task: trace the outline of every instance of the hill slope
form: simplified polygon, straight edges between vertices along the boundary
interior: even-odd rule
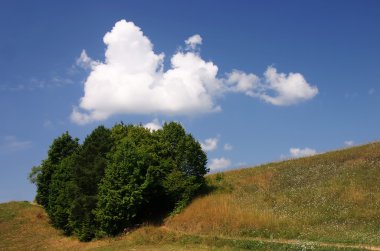
[[[380,142],[327,153],[310,157],[269,164],[254,168],[237,170],[210,176],[209,181],[214,187],[214,191],[207,195],[194,200],[181,214],[167,220],[166,225],[170,228],[197,234],[213,234],[231,236],[253,236],[339,242],[380,244]]]
[[[164,226],[146,226],[115,238],[108,238],[88,243],[82,243],[73,238],[66,237],[49,225],[47,215],[41,207],[25,202],[13,202],[0,204],[0,250],[157,250],[305,250],[313,245],[315,250],[355,250],[355,248],[343,247],[332,243],[342,243],[380,245],[380,142],[305,158],[269,164],[253,168],[231,171],[220,174],[209,175],[207,179],[212,188],[208,194],[196,199],[181,213],[165,220]],[[330,242],[331,246],[318,244],[310,244],[309,241]],[[296,239],[301,241],[295,241],[286,239]]]

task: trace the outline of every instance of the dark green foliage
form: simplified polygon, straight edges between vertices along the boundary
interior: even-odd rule
[[[91,239],[95,236],[96,224],[94,217],[93,211],[96,207],[98,191],[98,184],[103,177],[107,162],[106,156],[112,146],[111,131],[103,126],[99,126],[87,137],[74,158],[73,169],[73,182],[75,186],[75,195],[73,199],[70,211],[70,222],[76,234],[80,240],[87,241]]]
[[[203,177],[208,171],[205,167],[207,159],[199,144],[192,136],[187,134],[179,123],[170,123],[164,125],[163,129],[152,133],[144,128],[119,125],[112,130],[116,142],[109,155],[109,165],[100,186],[98,207],[96,214],[102,231],[112,235],[119,233],[124,228],[151,217],[175,208],[179,210],[188,203],[205,182]],[[120,139],[120,135],[125,136]]]
[[[52,176],[49,192],[49,201],[47,209],[50,218],[53,225],[58,228],[62,229],[67,236],[72,232],[72,228],[69,224],[69,220],[68,219],[70,211],[70,207],[72,204],[74,192],[73,175],[72,166],[73,168],[73,160],[74,158],[70,156],[62,160],[55,171]]]
[[[200,145],[191,135],[187,134],[181,125],[177,123],[170,123],[164,125],[162,130],[156,132],[159,136],[160,142],[162,148],[160,152],[165,164],[169,166],[168,172],[165,176],[163,183],[164,188],[173,203],[178,203],[180,207],[188,202],[201,187],[204,183],[204,175],[209,171],[205,167],[207,163],[207,157],[202,150]]]
[[[100,185],[98,207],[96,214],[102,231],[113,235],[119,233],[124,228],[132,225],[137,215],[139,210],[145,202],[145,195],[154,180],[152,177],[152,171],[159,162],[157,156],[154,151],[154,143],[150,132],[146,129],[142,127],[129,127],[125,137],[117,142],[109,154],[109,165],[106,171],[105,176]],[[116,130],[116,137],[120,136]]]
[[[78,139],[74,139],[66,132],[56,139],[53,142],[49,149],[48,154],[48,158],[42,161],[41,166],[33,169],[40,169],[39,173],[36,179],[37,183],[37,192],[36,201],[46,209],[48,209],[50,184],[54,173],[57,169],[61,161],[75,152],[78,146]],[[33,177],[33,171],[32,169],[31,177]]]
[[[172,211],[176,212],[186,205],[205,183],[204,176],[208,171],[206,167],[207,159],[198,142],[177,123],[164,124],[163,129],[152,132],[141,126],[125,125],[121,123],[116,125],[110,130],[102,126],[95,129],[85,140],[82,145],[78,147],[78,139],[73,140],[67,132],[55,140],[49,150],[47,159],[43,161],[40,167],[34,167],[30,175],[30,181],[37,180],[37,202],[44,206],[48,213],[54,226],[63,230],[65,234],[74,233],[81,241],[90,241],[94,236],[109,235],[116,235],[126,228],[145,221],[154,219]]]

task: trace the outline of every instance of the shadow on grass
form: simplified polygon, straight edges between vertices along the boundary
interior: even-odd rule
[[[156,226],[162,226],[167,218],[175,215],[181,212],[194,200],[200,197],[202,197],[212,193],[221,188],[220,186],[207,182],[203,185],[202,185],[195,195],[190,199],[184,203],[175,205],[173,204],[165,207],[160,199],[154,203],[149,207],[147,209],[142,215],[144,215],[143,220],[138,220],[134,227],[134,228],[145,225]]]

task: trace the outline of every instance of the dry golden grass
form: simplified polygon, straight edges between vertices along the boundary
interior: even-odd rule
[[[48,217],[42,207],[29,205],[29,202],[8,202],[10,203],[0,204],[0,250],[83,250],[92,249],[106,244],[106,240],[102,241],[96,241],[89,243],[80,243],[77,239],[65,237],[57,230],[50,225],[48,221]],[[4,214],[9,214],[8,216]]]
[[[233,236],[255,236],[285,238],[292,238],[324,241],[380,244],[380,142],[310,157],[269,164],[254,168],[230,171],[223,174],[209,175],[208,183],[216,189],[209,194],[196,199],[180,214],[166,220],[166,226],[182,231],[198,234],[219,234]]]
[[[245,200],[239,201],[240,198],[236,198],[228,194],[217,194],[197,199],[182,213],[173,218],[168,220],[167,225],[175,229],[183,231],[204,234],[218,234],[227,235],[240,233],[242,229],[261,229],[259,228],[274,230],[278,229],[281,224],[282,219],[273,213],[273,210],[259,210],[254,204],[241,206],[239,203]]]
[[[59,232],[50,226],[44,210],[36,205],[32,205],[27,202],[12,202],[8,203],[0,204],[0,250],[96,250],[100,251],[135,250],[160,250],[164,251],[173,250],[245,250],[299,250],[306,244],[300,243],[283,243],[263,242],[259,240],[244,240],[226,239],[214,237],[190,235],[173,231],[163,227],[151,226],[146,226],[139,228],[128,234],[112,238],[107,238],[87,243],[82,243],[72,238],[62,236]],[[317,247],[316,250],[341,250],[341,248],[333,247],[329,249]]]

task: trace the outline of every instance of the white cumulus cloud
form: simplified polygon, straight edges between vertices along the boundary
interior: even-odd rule
[[[267,102],[268,102],[274,105],[290,105],[306,100],[313,98],[314,96],[318,94],[318,88],[307,83],[305,79],[302,74],[298,73],[291,73],[287,74],[283,73],[277,73],[277,70],[273,67],[268,67],[267,71],[264,73],[265,81],[263,87],[264,91],[258,96]],[[267,94],[268,90],[269,92],[273,92],[275,93],[274,97]]]
[[[146,124],[144,124],[144,127],[152,131],[154,131],[158,130],[162,128],[162,126],[158,119],[154,119],[154,120]]]
[[[219,169],[223,169],[229,167],[231,165],[231,161],[230,160],[223,157],[219,158],[215,158],[211,160],[211,162],[208,167],[209,167],[211,171],[214,171]]]
[[[209,138],[207,139],[203,142],[201,142],[201,146],[204,151],[212,151],[216,150],[218,143],[219,139],[217,138]]]
[[[171,64],[169,69],[165,70],[163,62],[165,56],[154,52],[153,45],[147,36],[132,22],[121,20],[115,24],[111,31],[106,33],[103,39],[106,46],[104,62],[92,60],[84,49],[77,61],[77,65],[91,70],[84,84],[84,95],[80,100],[79,105],[74,107],[71,116],[71,120],[79,124],[84,124],[94,121],[104,120],[115,114],[154,114],[177,115],[195,115],[219,111],[221,107],[216,102],[219,97],[231,92],[243,93],[252,97],[261,99],[273,105],[289,105],[313,98],[318,92],[317,87],[310,85],[300,73],[278,73],[274,67],[269,67],[262,78],[252,73],[247,73],[236,70],[226,74],[226,78],[218,77],[218,66],[212,62],[201,58],[199,51],[193,50],[202,43],[202,37],[197,34],[184,41],[190,50],[176,52],[170,59]]]
[[[146,114],[154,113],[175,114],[189,114],[213,112],[221,109],[214,102],[214,94],[220,87],[220,82],[216,77],[219,68],[211,62],[206,62],[197,54],[193,52],[177,52],[171,59],[171,68],[164,73],[163,68],[164,54],[154,54],[152,43],[134,23],[121,20],[115,24],[112,30],[105,35],[103,40],[107,47],[105,54],[105,62],[92,63],[92,70],[85,82],[84,95],[80,101],[79,107],[74,107],[71,118],[75,123],[82,124],[97,120],[104,120],[114,114],[123,113]]]
[[[254,96],[254,92],[257,92],[260,87],[260,78],[254,74],[251,73],[247,74],[243,71],[233,70],[232,72],[228,74],[228,77],[225,82],[226,82],[228,90],[234,92],[242,92],[248,95],[253,96]]]
[[[252,73],[248,74],[240,71],[233,71],[228,77],[227,84],[229,82],[231,91],[242,92],[250,96],[259,98],[273,105],[282,106],[292,105],[304,101],[314,98],[319,92],[317,87],[313,86],[306,81],[302,74],[298,73],[291,73],[287,74],[283,73],[278,73],[276,68],[269,66],[261,79]]]
[[[291,157],[296,158],[302,157],[315,155],[318,152],[315,150],[307,147],[302,149],[300,148],[290,148],[289,152],[291,156]]]

